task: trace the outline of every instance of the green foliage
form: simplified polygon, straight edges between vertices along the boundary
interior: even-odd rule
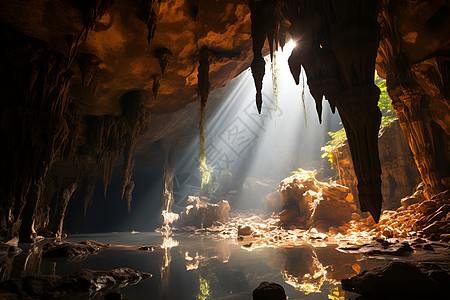
[[[277,59],[276,55],[277,51],[276,50],[273,54],[273,58],[271,64],[272,76],[273,90],[273,94],[275,102],[275,111],[276,113],[278,109],[278,105],[279,85],[279,69],[277,65]]]
[[[388,125],[397,119],[392,107],[391,100],[387,92],[386,80],[379,77],[375,71],[375,76],[374,81],[380,90],[380,95],[378,105],[379,108],[382,113],[381,124],[380,126],[381,128]],[[323,150],[322,158],[327,157],[329,162],[331,163],[331,168],[333,168],[333,154],[339,146],[343,144],[347,138],[346,133],[344,128],[342,128],[335,132],[328,132],[328,134],[331,138],[331,140],[327,142],[325,146],[320,148],[322,152]]]
[[[375,71],[375,83],[380,90],[380,95],[378,105],[379,109],[382,111],[383,115],[388,114],[392,114],[393,110],[392,103],[391,105],[391,100],[387,92],[387,89],[386,80],[379,77],[377,73]]]
[[[214,168],[210,167],[209,166],[208,172],[202,173],[204,174],[208,174],[209,176],[208,181],[202,184],[202,188],[199,196],[203,196],[205,197],[210,201],[216,202],[218,196],[217,194],[218,188],[219,190],[220,185],[217,180],[217,173]]]
[[[310,171],[302,169],[303,168],[298,168],[297,170],[290,172],[293,174],[298,174],[308,176],[315,176],[317,172],[317,171],[313,170],[315,171]]]
[[[211,175],[212,170],[209,169],[211,169],[206,163],[206,143],[205,126],[206,112],[205,107],[206,109],[206,103],[201,103],[201,117],[199,126],[200,128],[199,141],[200,145],[199,154],[199,169],[202,175],[202,182],[201,186],[203,189],[203,185],[208,183],[210,181]]]
[[[210,284],[208,280],[200,275],[199,278],[199,292],[197,296],[197,299],[202,300],[211,300],[213,299],[212,296]]]
[[[206,162],[206,155],[205,153],[201,153],[200,155],[199,162],[199,169],[202,175],[201,174],[202,179],[201,186],[202,190],[204,188],[202,187],[210,182],[213,169],[212,167],[207,165]]]

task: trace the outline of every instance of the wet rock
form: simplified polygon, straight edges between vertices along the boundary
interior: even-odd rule
[[[246,236],[251,235],[254,231],[253,227],[248,225],[246,225],[238,227],[238,236]]]
[[[434,251],[434,250],[433,246],[429,243],[425,244],[422,246],[423,251],[424,250]]]
[[[80,298],[83,296],[89,298],[99,291],[136,284],[153,276],[151,274],[138,271],[128,268],[119,268],[106,271],[96,271],[85,269],[69,275],[52,275],[30,276],[18,279],[5,281],[0,283],[0,299],[30,299],[49,299],[67,296]],[[120,298],[107,298],[110,299],[122,299]]]
[[[123,298],[122,294],[121,294],[117,292],[110,292],[106,294],[104,298],[106,299],[104,300],[122,300]]]
[[[333,184],[321,182],[316,180],[314,171],[307,171],[303,170],[283,180],[280,184],[280,188],[279,193],[282,199],[283,205],[283,211],[279,214],[281,226],[287,227],[294,225],[302,226],[307,228],[314,227],[319,228],[323,231],[327,231],[330,226],[340,226],[352,219],[352,214],[356,212],[356,206],[352,195],[349,188],[338,184]],[[335,211],[339,211],[338,215]]]
[[[7,255],[16,255],[23,251],[22,250],[22,249],[16,246],[3,243],[0,243],[0,256]]]
[[[91,255],[96,254],[102,250],[110,246],[109,244],[105,244],[98,242],[90,240],[85,240],[79,243],[59,242],[54,242],[45,244],[43,248],[43,257],[46,258],[61,259],[67,261],[65,262],[72,261],[82,260]]]
[[[152,252],[154,251],[154,247],[152,246],[142,246],[137,249],[137,250],[141,251]]]
[[[343,290],[359,293],[365,296],[400,295],[405,298],[408,294],[416,297],[420,295],[428,297],[425,299],[432,299],[434,295],[442,295],[443,289],[447,287],[450,282],[450,276],[437,265],[415,265],[403,262],[393,262],[384,267],[366,270],[359,274],[350,278],[341,280]]]
[[[414,250],[411,247],[407,242],[390,242],[386,240],[380,239],[367,244],[359,245],[354,245],[352,244],[338,247],[337,250],[347,253],[360,253],[368,255],[390,255],[399,256],[411,254]]]
[[[253,300],[284,300],[286,299],[286,295],[283,287],[280,285],[276,283],[270,282],[262,282],[253,292],[252,297],[253,295]]]
[[[230,208],[230,206],[228,202],[224,200],[216,204],[212,204],[201,200],[197,197],[189,196],[185,210],[180,213],[180,217],[177,224],[183,226],[193,226],[199,228],[206,228],[212,226],[215,222],[219,222],[223,223],[227,221]]]
[[[444,242],[450,242],[450,234],[441,234],[440,236],[440,240]]]
[[[282,210],[283,204],[282,199],[280,193],[277,191],[267,195],[264,197],[265,203],[265,209],[266,213],[274,213],[272,212],[278,213]]]
[[[425,214],[427,214],[435,210],[436,208],[436,202],[431,200],[428,200],[423,202],[417,207],[418,208],[416,209]]]

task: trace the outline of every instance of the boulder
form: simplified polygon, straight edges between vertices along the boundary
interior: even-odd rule
[[[344,186],[334,183],[326,183],[317,181],[315,177],[315,172],[303,170],[285,179],[280,183],[279,193],[281,197],[283,205],[283,210],[279,215],[281,225],[287,227],[293,225],[297,225],[307,227],[320,227],[321,231],[327,231],[330,226],[340,226],[344,223],[352,220],[352,214],[356,212],[356,208],[350,189]]]
[[[286,295],[283,287],[280,285],[276,283],[270,282],[263,282],[252,292],[253,300],[286,300]]]
[[[359,245],[352,244],[345,246],[341,246],[336,249],[341,252],[350,253],[359,253],[369,255],[391,255],[396,256],[409,255],[414,251],[411,247],[406,241],[401,243],[397,241],[391,242],[387,240],[382,239],[378,239],[367,244]]]
[[[197,197],[189,196],[187,200],[187,205],[184,211],[180,212],[180,217],[177,224],[183,226],[193,226],[199,228],[204,228],[211,227],[214,222],[218,222],[223,223],[227,221],[230,208],[230,206],[227,201],[223,200],[216,204],[209,203],[201,200]]]
[[[245,226],[239,226],[238,229],[238,236],[246,236],[250,235],[254,232],[254,228],[252,226],[248,225],[243,225]]]
[[[138,271],[128,268],[119,268],[106,271],[96,271],[84,269],[69,275],[51,275],[29,276],[17,279],[4,281],[0,283],[0,299],[49,299],[66,297],[80,299],[90,299],[99,291],[122,287],[129,285],[136,284],[153,276],[151,274]],[[113,300],[118,298],[109,298]]]
[[[365,296],[376,297],[375,299],[383,299],[386,295],[393,296],[402,296],[402,299],[410,298],[407,296],[414,296],[413,299],[439,299],[433,296],[441,296],[450,283],[450,276],[437,265],[427,264],[420,264],[416,265],[404,262],[392,262],[386,266],[364,271],[357,275],[341,281],[343,290],[359,293]]]
[[[110,244],[105,244],[98,242],[90,240],[85,240],[79,243],[61,242],[54,242],[48,243],[43,246],[43,258],[49,258],[63,260],[66,262],[83,260],[90,255],[96,254],[102,250],[110,246]]]
[[[264,197],[265,207],[265,212],[269,214],[274,213],[278,213],[282,211],[283,207],[283,201],[279,192],[280,191],[276,191],[267,195]]]

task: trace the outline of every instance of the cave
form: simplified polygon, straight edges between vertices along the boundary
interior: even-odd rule
[[[0,142],[0,299],[445,299],[450,277],[450,7],[447,0],[60,0],[12,1],[0,0]]]

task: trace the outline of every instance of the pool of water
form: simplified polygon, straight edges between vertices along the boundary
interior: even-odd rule
[[[40,260],[39,273],[44,274],[68,274],[81,269],[105,270],[122,267],[128,267],[141,271],[151,273],[153,277],[136,285],[124,287],[118,290],[126,299],[251,299],[252,291],[263,281],[276,282],[283,286],[289,299],[341,299],[352,298],[357,294],[343,293],[338,280],[357,274],[360,270],[383,264],[381,260],[367,260],[356,254],[347,254],[337,251],[334,244],[323,247],[314,247],[308,244],[294,247],[276,248],[268,247],[249,250],[244,245],[248,244],[248,240],[223,239],[213,234],[175,233],[168,239],[156,232],[134,233],[119,233],[72,235],[67,240],[73,242],[89,239],[111,244],[111,247],[80,262],[64,263],[44,259]],[[138,252],[137,248],[144,245],[151,245],[156,249],[152,252]],[[103,299],[101,294],[94,298]]]

